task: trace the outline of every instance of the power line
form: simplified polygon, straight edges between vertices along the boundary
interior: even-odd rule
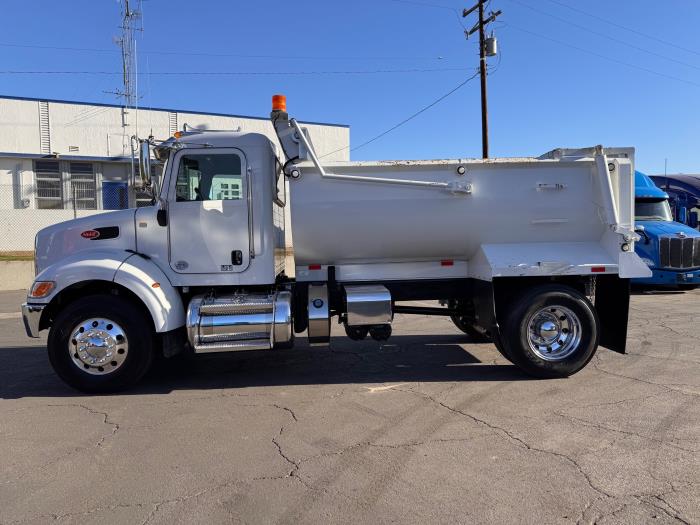
[[[638,46],[625,41],[591,29],[585,26],[578,24],[567,19],[541,10],[531,6],[519,0],[508,0],[511,2],[531,10],[537,13],[560,21],[582,30],[620,44],[651,55],[666,60],[688,67],[700,70],[700,66],[694,65]]]
[[[323,158],[338,152],[346,150],[355,151],[372,143],[399,128],[445,99],[460,89],[479,75],[478,70],[476,73],[459,84],[451,90],[421,109],[414,113],[397,124],[357,146],[353,147],[345,147],[323,154],[318,158]]]
[[[151,50],[143,50],[138,53],[144,55],[198,56],[207,57],[253,59],[298,60],[414,60],[442,60],[446,57],[440,56],[329,56],[274,55],[254,54],[224,53],[194,52]],[[39,49],[65,51],[92,52],[100,52],[116,54],[121,52],[113,49],[53,46],[0,42],[0,47]]]
[[[539,33],[516,26],[508,22],[507,26],[522,32],[562,45],[593,56],[631,68],[646,72],[651,74],[685,83],[691,85],[700,87],[700,83],[666,74],[614,58],[583,48],[579,47],[557,39],[543,35]]]
[[[421,6],[426,7],[439,8],[456,12],[460,12],[456,9],[448,6],[427,2],[420,1],[416,0],[389,0],[387,1],[398,3]]]
[[[254,72],[234,71],[171,71],[149,72],[139,72],[138,76],[294,76],[317,75],[364,75],[379,74],[424,73],[455,71],[463,71],[464,68],[453,67],[455,68],[431,68],[423,69],[419,68],[397,69],[360,70],[316,71],[258,71]],[[24,71],[16,70],[0,70],[0,74],[9,75],[122,75],[122,72],[108,71],[51,71],[29,70]]]
[[[658,42],[668,46],[688,52],[696,55],[700,55],[700,52],[681,46],[677,44],[640,31],[609,20],[603,17],[596,15],[556,0],[548,0],[550,2],[574,11],[597,20],[601,21],[613,26],[638,35]]]
[[[454,13],[456,17],[456,19],[462,30],[466,32],[467,28],[464,24],[462,20],[461,11],[455,8],[438,4],[414,0],[388,0],[386,1],[397,3],[401,3],[411,5],[448,10]]]

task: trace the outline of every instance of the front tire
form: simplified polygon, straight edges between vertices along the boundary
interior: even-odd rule
[[[94,295],[79,299],[67,305],[57,316],[49,333],[47,347],[50,363],[59,377],[71,387],[86,393],[102,393],[123,390],[137,383],[149,369],[153,361],[153,329],[143,312],[131,302],[121,297],[112,295]]]
[[[561,378],[570,376],[585,367],[597,350],[599,339],[599,322],[594,308],[585,296],[576,290],[567,286],[555,285],[546,285],[527,292],[513,304],[504,327],[501,341],[505,351],[510,360],[528,374],[540,378]]]

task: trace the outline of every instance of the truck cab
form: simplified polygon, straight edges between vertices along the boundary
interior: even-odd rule
[[[634,245],[636,252],[652,271],[652,277],[635,279],[635,283],[640,285],[670,287],[680,289],[694,289],[700,285],[700,232],[684,223],[674,221],[669,201],[669,195],[663,190],[656,186],[651,178],[642,172],[635,171],[635,229],[642,239]]]
[[[700,177],[689,175],[676,175],[651,176],[652,180],[669,195],[669,200],[674,217],[676,221],[686,224],[695,229],[698,229],[698,218],[700,214]]]

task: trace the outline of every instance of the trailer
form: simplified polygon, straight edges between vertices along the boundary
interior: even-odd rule
[[[351,340],[388,339],[395,314],[446,315],[474,339],[491,341],[504,356],[528,374],[543,378],[567,377],[585,367],[600,345],[619,352],[625,352],[630,279],[651,274],[634,250],[634,149],[626,148],[558,149],[536,158],[323,163],[308,133],[286,112],[286,99],[275,95],[271,119],[283,151],[261,134],[238,132],[185,131],[159,143],[141,141],[140,170],[144,185],[152,191],[154,205],[73,220],[41,230],[36,237],[37,277],[22,308],[27,334],[35,338],[41,330],[49,330],[47,348],[52,368],[68,384],[81,391],[100,392],[124,389],[136,383],[148,370],[156,354],[262,351],[282,352],[293,344],[296,334],[306,333],[310,346],[331,345],[331,322],[341,322]],[[291,207],[295,279],[285,272],[285,206]],[[151,151],[166,164],[158,186],[150,178]],[[435,307],[414,306],[415,301],[435,300]],[[289,182],[290,198],[286,203],[285,182]]]

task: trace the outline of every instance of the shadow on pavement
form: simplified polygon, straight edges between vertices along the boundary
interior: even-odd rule
[[[157,362],[147,377],[137,387],[119,395],[163,394],[178,390],[199,390],[275,386],[397,382],[486,381],[509,381],[530,379],[510,364],[483,364],[460,345],[471,343],[467,335],[396,335],[383,344],[372,341],[355,342],[343,337],[334,337],[331,346],[332,350],[321,347],[310,348],[304,339],[299,339],[296,348],[286,350],[183,356]],[[0,399],[14,399],[28,397],[59,397],[79,395],[56,376],[48,363],[45,347],[27,347],[4,348],[0,350]]]

